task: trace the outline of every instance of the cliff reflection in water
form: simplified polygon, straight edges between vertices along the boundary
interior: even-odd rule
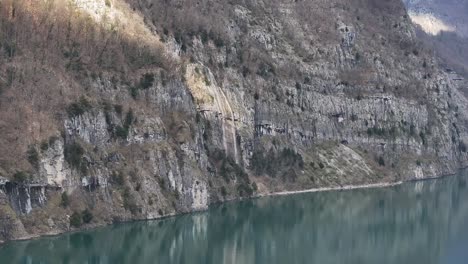
[[[183,216],[156,222],[124,224],[92,231],[30,241],[11,243],[0,249],[0,260],[9,260],[13,263],[108,263],[322,263],[425,263],[456,263],[457,256],[446,256],[453,253],[451,246],[468,233],[468,192],[465,175],[433,181],[411,183],[392,188],[304,194],[285,197],[273,197],[250,201],[220,205],[204,213]]]

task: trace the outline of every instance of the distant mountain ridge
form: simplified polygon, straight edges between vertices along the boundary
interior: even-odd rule
[[[451,31],[456,33],[462,37],[468,37],[468,1],[464,0],[403,0],[411,17],[415,23],[420,25],[426,33],[433,33],[437,27],[441,27],[447,31]]]
[[[467,77],[468,75],[468,1],[464,0],[403,0],[413,23],[419,25],[420,29],[418,35],[423,40],[433,49],[442,60],[446,66]]]

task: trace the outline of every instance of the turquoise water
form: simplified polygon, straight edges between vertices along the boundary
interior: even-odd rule
[[[183,216],[157,221],[121,224],[95,230],[27,241],[9,243],[0,249],[0,263],[180,263],[288,263],[315,263],[319,264],[336,263],[377,264],[394,263],[402,264],[459,263],[468,263],[468,177],[464,175],[437,180],[411,183],[389,188],[302,194],[280,197],[272,197],[215,206],[206,212]]]

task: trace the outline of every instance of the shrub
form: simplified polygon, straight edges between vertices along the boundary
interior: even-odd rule
[[[416,128],[414,124],[411,124],[410,127],[410,131],[409,132],[411,136],[415,136],[416,130]]]
[[[141,89],[145,89],[145,90],[149,88],[153,85],[155,78],[153,73],[145,73],[140,80],[140,82],[139,86]]]
[[[83,164],[82,163],[82,157],[84,153],[84,150],[79,143],[75,142],[72,142],[74,143],[65,146],[64,153],[65,159],[69,165],[70,164],[73,167],[77,169],[81,168]]]
[[[56,136],[52,136],[49,138],[48,145],[50,146],[54,145],[57,140],[58,140],[60,139]]]
[[[133,110],[131,108],[127,113],[125,119],[124,126],[128,128],[133,124],[134,118]]]
[[[122,115],[123,111],[123,106],[119,104],[115,104],[114,107],[115,112],[120,116]]]
[[[127,138],[129,134],[129,132],[128,128],[123,127],[121,126],[117,126],[116,128],[115,135],[120,138],[124,139],[128,139]]]
[[[167,189],[166,184],[166,182],[164,178],[160,177],[159,179],[158,177],[158,183],[160,187],[163,191]]]
[[[424,132],[422,130],[419,135],[421,139],[424,146],[427,146],[427,140]]]
[[[252,184],[252,188],[254,192],[257,192],[258,191],[258,187],[256,183],[257,182],[253,182]]]
[[[208,77],[208,76],[205,75],[204,77],[204,81],[206,86],[211,86],[211,82]]]
[[[123,199],[123,204],[125,209],[130,211],[132,214],[136,214],[139,210],[139,209],[128,187],[127,186],[124,190],[122,195]]]
[[[118,185],[119,186],[123,186],[125,183],[125,177],[123,173],[123,172],[119,171],[121,172],[116,173],[118,172],[113,172],[112,177],[112,181]]]
[[[129,91],[132,98],[136,100],[138,95],[138,88],[133,86],[129,88]]]
[[[381,155],[378,159],[378,164],[383,167],[385,166],[385,161],[383,157]]]
[[[47,151],[49,147],[49,145],[48,141],[42,141],[40,147],[41,150],[43,151]]]
[[[245,196],[249,197],[253,195],[254,192],[251,186],[245,182],[238,185],[238,193],[241,197],[245,197]]]
[[[248,180],[248,176],[247,174],[242,167],[237,164],[231,157],[225,157],[222,161],[220,169],[220,174],[226,181],[230,181],[231,178],[234,179],[240,178],[238,179]]]
[[[70,203],[68,194],[65,192],[63,192],[61,196],[61,206],[64,207],[68,207]]]
[[[27,152],[27,158],[30,164],[36,169],[40,168],[39,167],[39,155],[35,147],[34,146],[30,146]]]
[[[80,214],[81,213],[75,212],[71,215],[70,220],[70,225],[74,227],[80,227],[82,224],[82,218]]]
[[[216,47],[220,48],[224,46],[225,45],[224,40],[220,37],[219,36],[217,37],[213,40]]]
[[[251,168],[256,175],[261,175],[266,174],[272,177],[276,177],[278,175],[289,175],[293,176],[295,175],[291,172],[295,169],[304,169],[304,162],[302,157],[300,154],[289,148],[283,148],[279,153],[275,153],[272,148],[265,155],[263,151],[255,151],[251,159]]]
[[[221,189],[221,195],[224,197],[226,197],[227,193],[226,187],[224,186],[222,186]]]
[[[82,213],[81,216],[82,214],[82,219],[83,223],[89,223],[91,222],[93,218],[93,214],[92,213],[89,209],[85,209]]]
[[[18,183],[24,183],[29,179],[29,175],[25,172],[21,171],[17,172],[13,175],[13,180]]]
[[[297,90],[301,90],[302,88],[301,84],[298,82],[296,82],[295,86]]]
[[[361,58],[361,56],[359,52],[356,52],[355,57],[355,61],[359,62]]]
[[[462,152],[467,152],[467,148],[465,143],[464,141],[460,141],[459,146],[459,150]]]
[[[72,103],[68,106],[66,110],[69,117],[69,118],[73,118],[82,115],[91,109],[92,107],[91,103],[83,96],[82,96],[78,102]]]
[[[259,96],[258,92],[255,92],[254,97],[254,98],[256,101],[259,100]]]
[[[117,126],[115,132],[115,136],[116,136],[123,139],[127,139],[127,138],[129,134],[130,128],[133,123],[135,118],[132,109],[130,109],[127,113],[125,119],[123,123],[123,126]]]

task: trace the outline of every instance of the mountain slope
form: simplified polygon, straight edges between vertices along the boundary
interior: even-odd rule
[[[2,214],[0,240],[5,240],[125,220],[155,218],[179,213],[205,209],[210,203],[280,191],[407,180],[441,176],[466,165],[467,120],[466,101],[458,86],[416,38],[415,31],[402,3],[398,1],[353,0],[313,1],[229,1],[125,1],[74,0],[67,3],[24,1],[4,1],[0,4],[2,51],[0,58],[1,97],[0,210]]]

